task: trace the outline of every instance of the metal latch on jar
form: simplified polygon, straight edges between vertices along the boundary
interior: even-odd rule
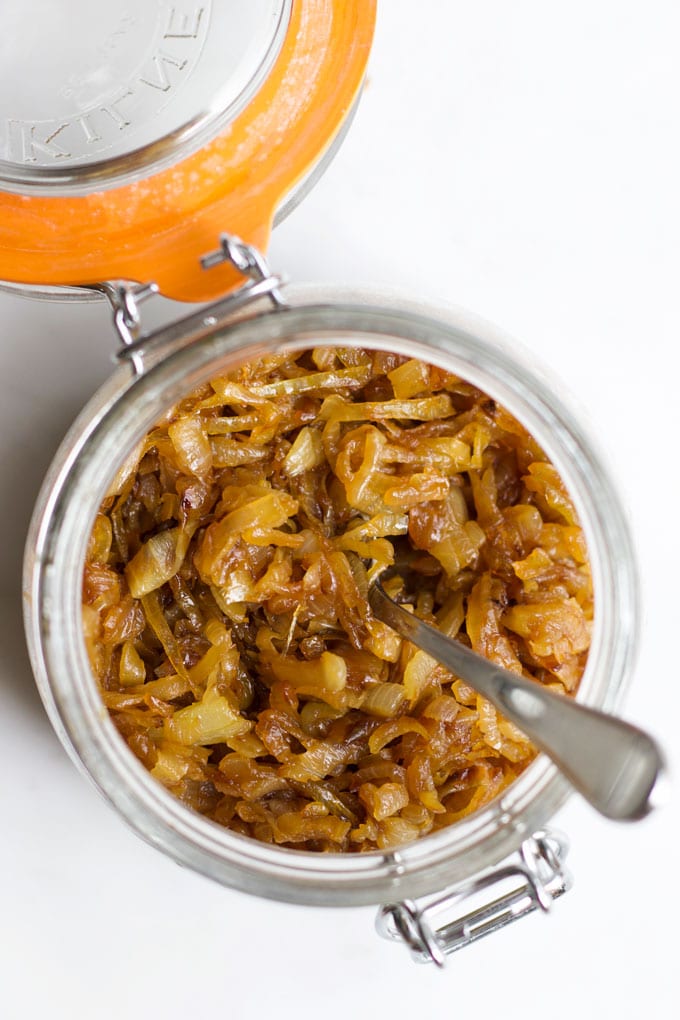
[[[158,345],[167,343],[174,338],[184,338],[213,329],[228,319],[238,309],[263,297],[269,297],[274,308],[279,309],[287,306],[280,289],[285,279],[272,273],[266,260],[258,249],[227,233],[222,233],[219,238],[220,248],[201,257],[200,262],[206,271],[227,261],[246,278],[246,282],[220,300],[153,333],[143,333],[139,304],[158,293],[158,286],[153,281],[141,284],[119,280],[104,283],[88,288],[105,294],[113,310],[113,323],[122,345],[116,355],[117,359],[131,363],[136,376],[144,372],[144,355]]]
[[[445,892],[417,903],[408,900],[382,907],[376,919],[376,926],[380,935],[388,939],[405,943],[415,961],[421,963],[432,962],[443,968],[447,956],[537,909],[547,912],[555,900],[571,888],[572,878],[562,864],[568,849],[567,839],[561,834],[541,829],[522,843],[519,849],[507,862]]]

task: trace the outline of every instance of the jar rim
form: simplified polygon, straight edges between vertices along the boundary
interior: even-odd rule
[[[553,815],[571,792],[555,766],[542,754],[494,802],[461,821],[395,850],[352,855],[312,853],[268,846],[225,829],[181,804],[152,777],[124,744],[103,707],[87,659],[81,628],[81,579],[87,541],[97,509],[119,465],[165,410],[216,370],[278,350],[339,343],[407,353],[456,372],[500,402],[526,426],[556,466],[577,506],[590,554],[595,594],[593,642],[577,699],[609,712],[618,704],[633,664],[638,618],[635,558],[626,520],[603,462],[581,423],[538,369],[517,355],[517,342],[461,310],[435,313],[421,306],[376,303],[375,294],[353,292],[353,300],[308,304],[304,289],[291,290],[292,305],[284,311],[268,311],[218,326],[196,341],[186,340],[161,356],[136,380],[121,367],[84,410],[64,442],[44,483],[29,534],[25,568],[26,624],[31,656],[40,692],[59,735],[102,792],[139,834],[180,862],[228,885],[275,899],[329,905],[372,903],[431,894],[499,862]]]

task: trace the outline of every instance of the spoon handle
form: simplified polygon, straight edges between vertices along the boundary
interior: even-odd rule
[[[439,661],[490,701],[508,719],[518,726],[531,741],[551,758],[578,791],[604,816],[620,820],[634,820],[644,817],[653,806],[651,794],[664,767],[662,753],[652,738],[634,726],[554,692],[538,683],[505,670],[421,620],[393,601],[376,580],[369,593],[369,603],[377,617]]]

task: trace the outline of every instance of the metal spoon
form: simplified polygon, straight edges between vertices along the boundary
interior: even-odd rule
[[[601,813],[612,820],[636,820],[645,816],[653,806],[651,794],[665,766],[661,752],[653,739],[638,728],[559,694],[502,668],[414,616],[387,595],[378,579],[370,587],[368,600],[376,617],[435,658],[489,700],[508,719],[518,726],[533,743],[550,757],[577,790]]]

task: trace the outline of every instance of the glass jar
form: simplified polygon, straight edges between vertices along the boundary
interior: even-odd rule
[[[615,709],[631,667],[636,643],[637,606],[634,559],[625,520],[608,475],[579,422],[546,381],[497,330],[466,315],[383,302],[373,294],[352,293],[351,300],[332,293],[309,298],[304,289],[280,290],[282,280],[271,275],[261,257],[232,237],[224,237],[220,252],[207,255],[204,265],[228,257],[253,279],[219,303],[121,348],[119,368],[77,419],[56,457],[39,498],[28,541],[25,578],[27,631],[35,674],[52,722],[71,755],[139,835],[178,861],[226,885],[267,897],[305,904],[341,905],[387,903],[380,920],[385,933],[407,939],[417,959],[442,960],[444,954],[537,906],[545,907],[570,884],[562,868],[563,843],[542,829],[568,796],[569,788],[550,761],[541,754],[495,802],[456,824],[397,850],[350,855],[319,855],[268,846],[226,830],[183,806],[151,776],[122,741],[101,702],[88,662],[81,625],[82,576],[87,542],[96,512],[118,469],[147,432],[170,406],[210,377],[269,353],[320,345],[364,346],[420,358],[460,375],[500,402],[529,429],[557,468],[576,503],[590,552],[596,609],[592,646],[577,698],[607,711]],[[459,923],[432,931],[426,915],[453,903],[467,910],[468,894],[485,892],[484,902]],[[498,898],[496,885],[510,878],[513,889]],[[520,854],[516,865],[495,867],[515,851]],[[410,901],[435,894],[435,899],[421,909]]]

